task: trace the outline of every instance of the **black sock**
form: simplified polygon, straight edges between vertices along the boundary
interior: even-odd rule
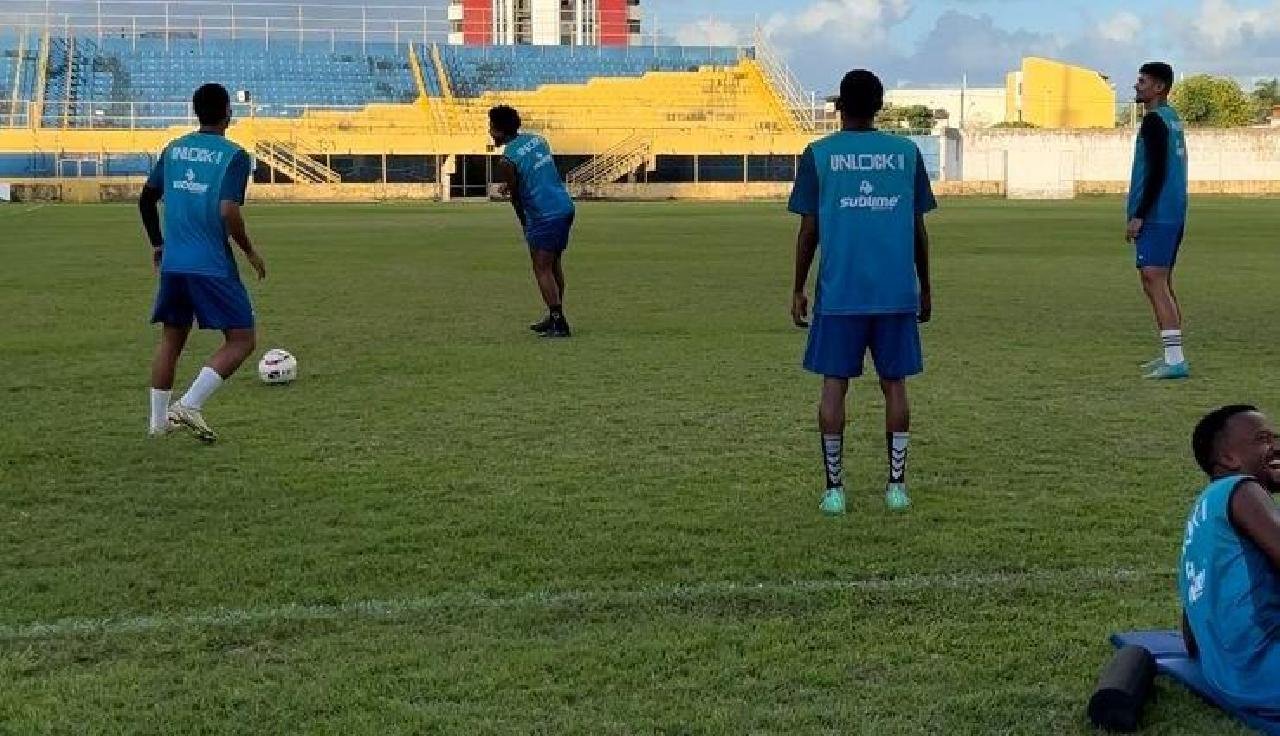
[[[842,467],[843,435],[823,433],[821,437],[826,478],[827,489],[843,487],[843,471]]]
[[[557,304],[549,306],[549,315],[553,321],[560,321],[564,320],[562,305]]]

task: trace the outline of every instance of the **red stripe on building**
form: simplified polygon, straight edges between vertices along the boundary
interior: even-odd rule
[[[492,25],[493,17],[492,0],[463,0],[463,40],[465,45],[482,45],[492,43]]]
[[[628,21],[628,9],[627,0],[597,0],[599,45],[604,46],[624,46],[629,44]]]

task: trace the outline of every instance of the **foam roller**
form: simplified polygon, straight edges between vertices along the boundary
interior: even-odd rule
[[[1144,708],[1151,694],[1156,670],[1156,660],[1146,648],[1130,645],[1119,650],[1103,671],[1088,705],[1088,715],[1094,726],[1113,732],[1131,733],[1137,731]]]

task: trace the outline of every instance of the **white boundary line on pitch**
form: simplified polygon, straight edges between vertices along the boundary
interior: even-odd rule
[[[1174,570],[1135,570],[1112,568],[1079,568],[1041,571],[916,575],[888,578],[750,583],[709,583],[630,590],[535,592],[506,597],[489,596],[478,593],[450,593],[406,599],[366,600],[337,604],[289,604],[244,608],[218,608],[200,612],[100,618],[68,618],[50,622],[0,625],[0,641],[27,640],[82,635],[105,635],[143,633],[164,629],[189,627],[216,628],[241,625],[324,620],[401,618],[436,610],[461,609],[546,609],[594,604],[610,606],[752,597],[758,595],[893,591],[961,590],[972,588],[1006,588],[1047,583],[1089,583],[1128,582],[1175,574]]]

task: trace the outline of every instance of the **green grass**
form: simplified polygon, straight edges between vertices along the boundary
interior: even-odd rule
[[[913,383],[912,512],[895,517],[882,510],[882,405],[871,382],[854,388],[847,460],[853,514],[835,521],[817,514],[822,471],[812,422],[818,382],[798,368],[804,337],[788,321],[794,222],[779,205],[585,204],[567,262],[574,341],[546,344],[524,328],[540,312],[510,211],[497,205],[259,207],[248,213],[271,277],[252,287],[261,323],[261,348],[284,346],[300,356],[303,379],[287,389],[260,386],[250,366],[216,395],[205,413],[225,440],[207,448],[184,436],[145,440],[147,368],[156,333],[146,322],[154,285],[134,209],[125,206],[0,208],[0,734],[656,733],[1085,734],[1084,704],[1116,629],[1173,626],[1177,615],[1174,570],[1186,508],[1202,482],[1187,451],[1190,426],[1207,407],[1247,399],[1276,409],[1274,318],[1278,219],[1273,201],[1198,199],[1179,275],[1195,379],[1177,386],[1142,383],[1136,366],[1159,348],[1122,236],[1121,203],[1102,199],[1046,204],[948,200],[934,219],[935,320],[925,331],[928,372]],[[1165,687],[1147,722],[1160,734],[1244,733],[1183,692]],[[217,337],[200,334],[179,371],[184,387]],[[110,619],[102,625],[33,632],[32,624]],[[385,601],[379,613],[348,604]]]

